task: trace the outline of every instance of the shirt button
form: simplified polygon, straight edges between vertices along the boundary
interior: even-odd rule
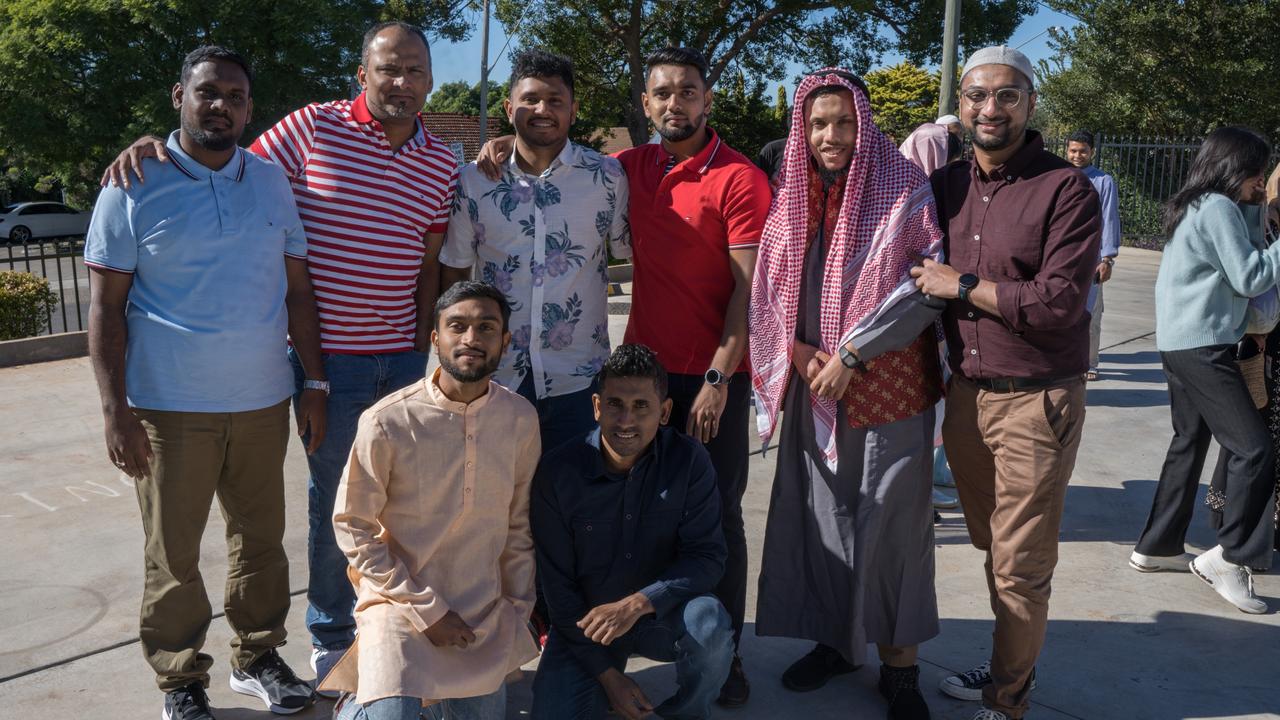
[[[970,352],[971,355],[977,355],[978,353],[979,352],[975,349],[971,349]]]
[[[976,241],[980,240],[980,235],[976,234],[972,238]]]
[[[585,528],[585,530],[589,532],[592,531],[592,526],[590,525],[586,525]]]
[[[630,514],[626,514],[624,518],[628,520],[632,519],[632,515]]]
[[[626,553],[625,556],[625,558],[629,560],[630,559],[632,558],[632,554],[630,553]]]
[[[974,318],[975,316],[973,312],[968,312],[967,315],[970,318]]]
[[[1006,176],[1006,181],[1011,182],[1012,182],[1014,178],[1010,175],[1008,176]]]
[[[470,441],[474,439],[473,436],[474,435],[468,434],[466,437],[467,440]]]
[[[989,196],[985,196],[982,198],[983,202],[989,202]]]
[[[468,461],[465,466],[469,468],[473,467],[473,462]]]
[[[468,494],[471,493],[472,489],[469,487],[468,487],[464,489],[464,492]]]

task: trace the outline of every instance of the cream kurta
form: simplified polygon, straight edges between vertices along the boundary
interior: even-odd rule
[[[334,518],[337,543],[349,559],[348,573],[356,589],[357,640],[324,683],[325,689],[356,690],[360,704],[391,696],[419,697],[426,701],[486,695],[499,689],[506,675],[538,654],[525,622],[534,604],[534,553],[528,517],[530,484],[540,453],[538,418],[530,403],[492,381],[487,394],[468,405],[447,400],[436,383],[440,370],[434,376],[389,395],[362,414],[353,449],[338,490]],[[452,609],[474,630],[477,641],[466,649],[434,646],[423,632]]]

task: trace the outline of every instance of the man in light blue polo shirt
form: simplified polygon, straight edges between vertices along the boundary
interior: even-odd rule
[[[189,53],[171,95],[182,124],[167,140],[170,163],[155,165],[145,186],[104,188],[97,202],[86,240],[85,261],[91,270],[90,353],[101,396],[109,456],[116,466],[135,479],[145,535],[145,577],[140,634],[142,648],[165,696],[163,715],[167,720],[213,720],[205,692],[213,659],[200,651],[213,614],[198,568],[201,537],[215,493],[226,519],[229,568],[225,597],[227,619],[233,631],[231,688],[260,699],[273,712],[289,715],[312,701],[311,686],[297,678],[274,649],[285,641],[284,623],[289,607],[288,563],[282,544],[284,525],[283,464],[287,446],[293,375],[285,350],[290,339],[307,372],[308,386],[298,406],[298,428],[310,431],[309,453],[323,440],[327,386],[323,374],[316,307],[306,265],[306,242],[288,181],[278,167],[236,147],[252,109],[250,69],[241,57],[223,48],[206,46]]]

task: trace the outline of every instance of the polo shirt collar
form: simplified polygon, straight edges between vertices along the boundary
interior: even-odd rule
[[[550,174],[560,166],[569,167],[575,164],[578,152],[576,144],[571,141],[566,141],[565,145],[557,156],[539,177],[546,176]],[[518,165],[516,154],[513,150],[506,163],[511,173],[515,175],[526,174]]]
[[[439,387],[438,382],[442,368],[437,367],[432,375],[424,379],[424,383],[432,404],[442,409],[460,414],[479,411],[485,407],[494,393],[494,384],[492,380],[489,381],[489,387],[485,394],[470,403],[461,403],[448,398]]]
[[[987,180],[994,181],[1003,180],[1009,182],[1015,181],[1027,167],[1044,149],[1043,139],[1040,133],[1035,130],[1027,129],[1024,144],[1006,163],[993,169],[991,173],[987,174]],[[975,177],[982,179],[978,164],[975,160],[972,164]]]
[[[166,146],[170,160],[174,167],[192,180],[201,181],[209,179],[212,175],[217,174],[234,181],[238,182],[242,180],[245,172],[245,151],[237,145],[233,156],[223,167],[217,170],[213,170],[197,161],[182,149],[180,142],[180,130],[174,130],[167,139]]]
[[[358,123],[365,125],[371,125],[381,130],[382,123],[373,117],[367,106],[366,95],[363,91],[352,101],[351,110],[352,118]],[[401,150],[412,149],[426,143],[426,137],[420,111],[416,116],[416,122],[415,135]]]
[[[706,174],[714,162],[722,145],[720,138],[713,128],[707,126],[709,141],[705,147],[696,155],[689,158],[672,168],[672,172],[682,167],[686,167],[702,174]],[[662,152],[658,153],[657,164],[665,164],[672,155],[661,146]]]

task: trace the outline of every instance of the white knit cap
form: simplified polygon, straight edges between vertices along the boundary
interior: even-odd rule
[[[934,124],[941,125],[949,125],[953,123],[959,124],[962,121],[955,115],[949,114],[938,117],[934,122]]]
[[[1024,75],[1030,85],[1034,87],[1034,72],[1031,62],[1027,56],[1018,50],[1002,45],[985,47],[971,54],[964,66],[961,77],[965,76],[973,69],[978,66],[995,64],[1008,66],[1013,68]]]

